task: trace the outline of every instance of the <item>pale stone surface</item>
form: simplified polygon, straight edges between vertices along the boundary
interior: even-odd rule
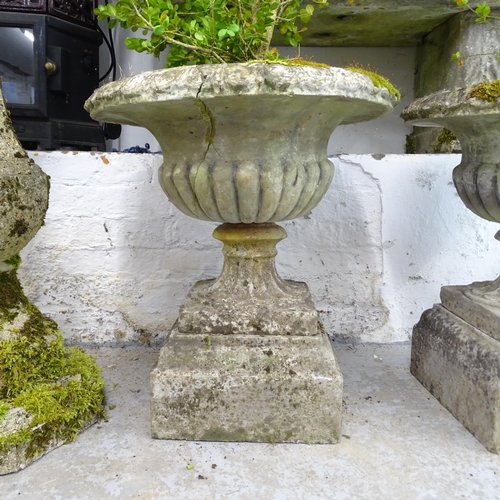
[[[411,373],[490,451],[500,454],[500,343],[467,323],[440,305],[436,305],[433,309],[427,310],[413,330],[412,345]]]
[[[214,231],[213,236],[224,243],[224,266],[219,279],[199,282],[191,289],[179,312],[178,331],[185,333],[196,333],[280,335],[315,335],[317,331],[318,315],[306,284],[282,279],[277,273],[274,260],[277,253],[276,244],[286,237],[286,231],[281,227],[270,223],[266,224],[223,224]]]
[[[313,443],[335,443],[339,440],[342,405],[342,376],[328,338],[323,334],[312,337],[297,337],[242,335],[211,335],[204,338],[199,335],[180,334],[174,329],[161,351],[158,363],[151,373],[152,398],[151,402],[152,434],[154,438],[220,441],[300,442]]]
[[[198,219],[234,223],[261,223],[293,219],[305,215],[315,208],[328,189],[333,175],[333,166],[326,156],[327,143],[332,131],[339,125],[369,120],[389,112],[395,102],[386,89],[375,87],[368,77],[341,69],[256,63],[252,64],[208,65],[152,71],[100,87],[86,103],[86,109],[98,120],[144,126],[154,134],[166,154],[159,175],[160,184],[171,201],[182,212]]]
[[[28,156],[16,137],[0,88],[0,272],[6,271],[11,268],[2,262],[10,258],[16,254],[31,240],[42,224],[48,205],[48,194],[49,186],[48,177]]]
[[[499,24],[497,20],[492,20],[488,23],[477,23],[475,14],[467,11],[451,18],[426,36],[423,43],[417,50],[415,84],[415,97],[419,98],[441,90],[450,90],[472,86],[480,82],[500,79],[500,66],[496,58],[500,42]],[[426,130],[416,127],[414,131],[416,153],[435,153],[438,140],[441,128]],[[452,59],[452,55],[459,51],[463,63]]]

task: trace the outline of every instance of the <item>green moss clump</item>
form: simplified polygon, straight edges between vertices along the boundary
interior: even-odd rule
[[[413,132],[407,135],[406,136],[405,149],[405,153],[408,154],[416,154],[415,136]]]
[[[33,457],[43,452],[51,441],[56,440],[67,442],[75,439],[79,431],[96,419],[104,417],[103,401],[104,397],[104,383],[100,375],[100,370],[94,359],[78,348],[65,348],[62,370],[57,373],[57,378],[34,385],[31,389],[23,391],[10,401],[11,407],[24,407],[33,417],[29,428],[0,437],[0,452],[5,451],[10,447],[26,443],[28,457]]]
[[[6,264],[12,265],[15,270],[17,270],[18,269],[21,262],[21,257],[18,255],[16,255],[12,257],[3,262],[7,263]]]
[[[0,400],[0,422],[9,410],[11,406],[7,403],[4,401]]]
[[[28,458],[33,458],[43,452],[55,441],[71,441],[86,425],[104,416],[104,382],[94,358],[77,348],[65,348],[63,338],[55,322],[47,318],[25,297],[14,270],[9,272],[0,273],[0,331],[4,333],[0,340],[0,419],[4,418],[10,408],[22,407],[33,417],[29,425],[15,432],[0,436],[0,466],[2,462],[2,454],[14,446],[23,445]]]
[[[15,268],[11,272],[0,272],[0,327],[4,321],[12,319],[12,315],[17,316],[17,309],[29,303],[22,290],[22,288],[17,278]]]
[[[485,101],[492,102],[496,102],[500,95],[500,80],[493,81],[487,82],[482,82],[474,86],[469,93],[468,98],[476,98]]]
[[[453,141],[457,141],[457,137],[448,129],[444,128],[438,137],[434,146],[434,153],[441,153],[444,145],[447,153],[451,153],[453,150],[453,144],[452,146]]]
[[[402,98],[399,90],[386,78],[380,75],[373,71],[369,68],[365,69],[357,65],[351,65],[345,68],[346,70],[354,72],[363,74],[369,77],[375,87],[386,88],[392,96],[396,97],[398,101]]]

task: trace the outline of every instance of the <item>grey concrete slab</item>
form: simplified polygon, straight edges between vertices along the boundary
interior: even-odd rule
[[[150,439],[148,378],[159,352],[154,348],[102,348],[93,350],[104,369],[108,395],[109,421],[94,426],[79,436],[76,442],[57,449],[22,472],[0,477],[0,497],[5,500],[18,499],[40,500],[135,499],[274,499],[278,500],[313,499],[500,499],[500,457],[490,453],[437,402],[409,373],[410,345],[340,347],[336,351],[344,379],[344,407],[341,442],[333,445],[182,442]]]
[[[355,46],[359,47],[392,46],[400,47],[407,46],[415,46],[421,43],[423,37],[445,21],[461,11],[452,0],[357,0],[350,2],[343,0],[331,0],[326,8],[321,10],[317,9],[307,26],[308,30],[303,35],[302,46],[323,46],[342,47]],[[284,45],[284,40],[277,29],[273,39],[274,45]],[[482,1],[474,0],[469,0],[470,6],[475,8]],[[488,2],[492,7],[496,8],[496,2]]]

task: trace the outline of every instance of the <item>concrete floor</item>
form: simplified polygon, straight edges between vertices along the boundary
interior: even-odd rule
[[[336,348],[345,383],[345,408],[341,442],[336,445],[288,445],[160,441],[150,439],[148,375],[157,357],[158,349],[133,347],[92,349],[104,371],[107,386],[109,421],[95,425],[79,436],[77,441],[55,450],[22,472],[0,477],[0,498],[37,500],[104,499],[247,499],[251,500],[338,499],[500,499],[500,456],[491,454],[448,413],[409,373],[409,345],[386,346],[366,345],[354,347],[342,346]]]

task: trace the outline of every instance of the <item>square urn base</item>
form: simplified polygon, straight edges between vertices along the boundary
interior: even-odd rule
[[[411,358],[411,373],[491,452],[500,453],[500,343],[460,318],[440,305],[436,305],[431,309],[425,311],[413,331]]]
[[[213,334],[209,336],[180,333],[174,328],[161,350],[159,360],[150,377],[152,392],[152,437],[162,439],[253,442],[272,442],[337,443],[340,433],[343,381],[334,352],[325,333],[313,336],[235,335]]]

